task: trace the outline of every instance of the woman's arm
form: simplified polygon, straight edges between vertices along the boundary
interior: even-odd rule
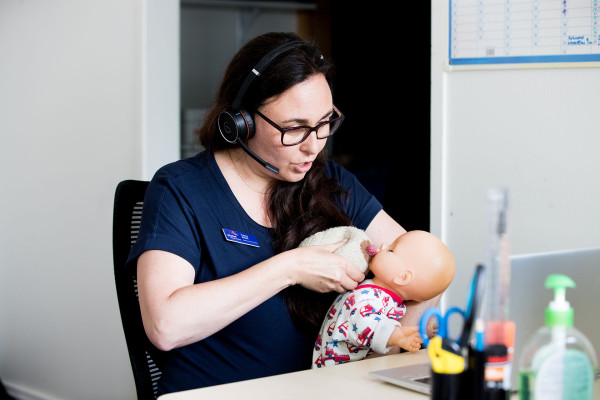
[[[288,286],[299,284],[310,289],[321,292],[335,291],[340,292],[353,289],[365,277],[361,272],[344,258],[333,253],[343,242],[330,245],[294,249],[277,255],[230,277],[194,285],[195,270],[186,260],[172,253],[158,250],[145,251],[138,259],[138,285],[140,304],[145,330],[150,340],[161,350],[168,350],[199,341],[215,333]]]
[[[383,244],[390,244],[399,236],[407,232],[401,225],[400,225],[383,210],[381,210],[374,218],[366,229],[367,234],[371,240],[373,245],[379,248]]]

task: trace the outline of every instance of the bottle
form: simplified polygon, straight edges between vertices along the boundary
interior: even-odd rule
[[[519,364],[519,391],[521,400],[592,400],[593,392],[594,374],[598,367],[596,354],[589,340],[578,330],[573,325],[573,309],[565,298],[566,288],[574,288],[575,284],[569,277],[559,274],[548,275],[544,287],[554,290],[554,298],[546,309],[545,326],[538,329],[525,343]]]

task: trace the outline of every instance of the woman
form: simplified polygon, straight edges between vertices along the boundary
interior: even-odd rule
[[[365,276],[342,257],[332,253],[342,244],[296,248],[303,238],[332,226],[353,225],[365,230],[376,246],[389,242],[406,231],[384,212],[380,204],[348,171],[326,160],[324,139],[334,133],[343,118],[333,104],[330,87],[332,68],[313,45],[293,34],[271,33],[257,37],[242,48],[228,66],[213,107],[208,113],[200,133],[200,141],[207,150],[194,157],[165,166],[155,174],[146,195],[139,238],[130,255],[130,265],[137,268],[140,306],[147,335],[158,348],[169,352],[159,389],[164,393],[294,371],[310,367],[312,347],[332,295],[355,288]],[[245,142],[249,153],[229,136],[229,127],[222,122],[234,102],[254,121],[255,134]],[[300,41],[262,70],[256,66],[269,51],[283,44]],[[261,71],[245,90],[240,89],[253,67]],[[279,169],[277,174],[255,161],[249,151]]]

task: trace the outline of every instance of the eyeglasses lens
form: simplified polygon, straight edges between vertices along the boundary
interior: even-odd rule
[[[314,129],[306,127],[301,127],[297,129],[286,130],[283,136],[283,145],[293,145],[298,144],[304,141],[310,134]],[[340,125],[342,120],[341,118],[335,118],[320,126],[317,131],[317,138],[324,139],[334,134]]]

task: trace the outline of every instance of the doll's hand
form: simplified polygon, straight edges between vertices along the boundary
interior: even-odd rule
[[[437,334],[439,326],[436,318],[431,318],[428,322],[427,327],[426,325],[426,330],[428,338],[433,338]]]
[[[415,352],[419,350],[423,341],[420,335],[419,330],[417,326],[402,326],[400,327],[396,327],[389,339],[387,345],[390,346],[398,346],[410,352]]]
[[[365,275],[355,266],[343,257],[333,253],[341,246],[347,242],[347,239],[333,244],[302,247],[286,252],[292,257],[292,265],[294,265],[295,277],[292,283],[299,284],[311,290],[323,293],[328,292],[335,291],[339,293],[354,289],[357,285],[365,279]]]

